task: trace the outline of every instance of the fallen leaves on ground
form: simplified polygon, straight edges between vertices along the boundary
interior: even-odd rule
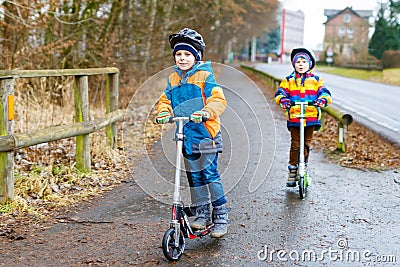
[[[336,120],[330,116],[326,116],[324,130],[319,132],[315,132],[312,144],[313,149],[323,151],[329,159],[343,166],[348,167],[366,170],[378,171],[389,170],[396,170],[400,169],[400,162],[399,147],[387,140],[386,140],[368,128],[355,122],[348,126],[346,145],[346,152],[341,152],[337,150],[338,136],[338,125]]]

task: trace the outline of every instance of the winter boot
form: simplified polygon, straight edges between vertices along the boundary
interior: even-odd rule
[[[225,206],[225,204],[213,208],[213,212],[212,215],[213,219],[214,227],[211,233],[211,237],[215,238],[219,238],[224,236],[227,232],[227,227],[230,222],[228,219],[228,213],[230,209]]]
[[[287,187],[295,187],[297,182],[297,175],[298,167],[293,165],[288,165],[289,174],[288,175]]]
[[[201,205],[196,208],[197,217],[195,219],[190,225],[193,230],[201,230],[205,229],[208,225],[211,225],[210,210],[210,205],[208,204],[204,204],[206,205]]]

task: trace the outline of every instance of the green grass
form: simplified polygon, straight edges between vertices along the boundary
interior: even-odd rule
[[[345,77],[358,79],[389,84],[393,85],[400,86],[400,72],[400,68],[392,69],[385,69],[384,71],[374,70],[349,69],[348,68],[326,67],[322,67],[317,70],[320,72],[343,76]]]
[[[338,75],[350,78],[373,81],[378,82],[382,82],[383,80],[383,71],[373,70],[370,71],[368,70],[353,69],[326,67],[328,68],[323,68],[319,69],[319,71],[336,75]]]

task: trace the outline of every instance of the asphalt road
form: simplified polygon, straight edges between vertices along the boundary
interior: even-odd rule
[[[348,78],[340,76],[318,72],[318,65],[314,72],[323,78],[327,87],[331,90],[334,100],[333,106],[350,113],[356,121],[363,124],[400,146],[400,118],[398,109],[400,96],[400,86],[396,86],[361,80]],[[258,63],[254,65],[256,69],[263,71],[280,79],[288,75],[293,69],[290,64],[282,64],[278,63],[268,64]]]
[[[231,222],[228,233],[223,239],[213,239],[208,236],[201,239],[186,240],[186,250],[177,264],[170,263],[163,256],[161,245],[162,236],[169,226],[175,152],[172,137],[173,129],[167,127],[163,138],[148,149],[144,146],[138,149],[127,142],[137,134],[128,123],[123,130],[126,143],[127,163],[132,173],[122,185],[93,202],[71,211],[69,217],[57,224],[48,226],[24,239],[0,243],[0,266],[396,266],[400,261],[399,200],[400,196],[399,171],[372,172],[349,169],[327,162],[322,154],[312,151],[309,165],[312,182],[306,199],[300,200],[296,189],[285,188],[289,145],[289,136],[283,115],[279,108],[244,75],[232,68],[223,65],[219,71],[219,82],[223,85],[229,105],[222,117],[223,134],[225,150],[220,157],[220,170],[231,210],[230,215]],[[189,204],[187,184],[183,178],[183,200]]]

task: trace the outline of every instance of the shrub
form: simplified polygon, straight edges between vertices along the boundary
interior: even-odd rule
[[[391,68],[400,68],[400,50],[388,50],[384,52],[382,59],[382,65],[384,69]]]

